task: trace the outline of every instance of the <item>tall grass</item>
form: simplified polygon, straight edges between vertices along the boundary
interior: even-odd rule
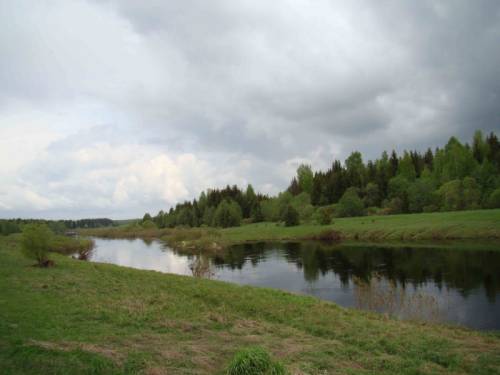
[[[92,239],[76,237],[70,237],[58,235],[53,237],[50,244],[50,251],[60,253],[64,255],[68,255],[77,254],[79,259],[87,259],[95,245],[95,243]]]
[[[444,312],[440,308],[437,298],[422,292],[412,292],[400,285],[398,285],[396,281],[385,279],[380,274],[374,274],[369,281],[364,280],[358,277],[353,277],[356,303],[356,307],[360,309],[369,310],[387,314],[393,317],[415,320],[433,322],[437,322],[442,321]]]
[[[227,375],[284,375],[288,373],[281,363],[273,361],[267,351],[261,347],[255,346],[256,347],[251,347],[238,351],[234,356],[226,371]]]
[[[209,257],[205,256],[201,254],[198,254],[191,263],[189,267],[191,270],[193,276],[200,278],[211,279],[215,274]]]

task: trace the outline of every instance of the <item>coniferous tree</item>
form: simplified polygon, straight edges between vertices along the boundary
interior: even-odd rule
[[[324,177],[326,186],[325,191],[326,204],[337,203],[343,194],[346,188],[345,175],[345,171],[340,161],[335,160],[331,168]]]
[[[377,171],[377,184],[379,188],[380,192],[380,197],[382,200],[387,198],[388,192],[388,184],[391,174],[391,166],[388,155],[385,150],[382,154],[380,159],[376,161]]]
[[[299,214],[295,208],[291,205],[288,204],[283,211],[281,217],[287,227],[299,225]]]
[[[486,142],[488,146],[487,151],[488,155],[488,159],[496,168],[499,173],[500,171],[500,143],[497,137],[494,133],[489,133],[491,134],[487,137]]]
[[[394,149],[391,154],[390,161],[390,173],[389,177],[391,178],[396,176],[398,169],[399,163],[399,159]]]
[[[296,177],[294,177],[291,182],[290,185],[287,190],[293,195],[295,196],[301,193],[302,191],[300,187]]]
[[[252,222],[257,223],[264,221],[264,217],[261,206],[260,202],[256,202],[252,208],[251,212],[251,216]]]
[[[434,156],[432,151],[429,147],[423,158],[423,160],[426,168],[427,167],[431,172],[433,168],[433,162]]]
[[[311,203],[316,206],[320,205],[322,201],[323,191],[324,182],[323,181],[323,174],[320,172],[316,172],[313,178],[313,186],[311,194]]]
[[[373,182],[369,182],[365,188],[365,195],[364,199],[365,205],[366,207],[370,207],[379,206],[381,201],[379,188],[377,184]]]
[[[242,207],[241,206],[243,215],[244,218],[248,218],[251,216],[251,212],[252,208],[257,202],[257,195],[256,195],[252,185],[248,183],[247,188],[244,197],[244,203]]]
[[[368,161],[366,169],[367,173],[367,180],[366,182],[368,183],[373,182],[371,183],[376,183],[377,179],[377,170],[376,166],[374,162],[370,160],[371,161]]]
[[[474,135],[473,142],[473,155],[477,162],[481,163],[487,158],[488,154],[488,145],[485,141],[482,132],[479,130],[477,130]]]

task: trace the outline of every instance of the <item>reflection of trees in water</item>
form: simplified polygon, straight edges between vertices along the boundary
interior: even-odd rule
[[[312,241],[299,243],[260,243],[235,246],[212,260],[216,266],[226,266],[232,269],[242,269],[248,260],[254,266],[266,260],[271,253],[278,252],[290,263],[294,264],[303,271],[305,280],[312,282],[318,280],[319,276],[333,271],[339,278],[343,285],[348,285],[354,277],[369,282],[374,272],[405,287],[408,283],[416,287],[431,281],[439,288],[456,288],[465,298],[473,289],[483,286],[490,301],[494,301],[496,296],[500,291],[500,252],[488,251],[474,251],[439,249],[394,248],[372,247],[351,247]]]
[[[217,266],[227,266],[232,269],[237,269],[241,270],[248,260],[253,266],[257,266],[261,261],[265,261],[269,252],[276,248],[262,243],[255,243],[253,244],[246,244],[232,247],[224,252],[222,255],[218,254],[213,257],[213,263]]]
[[[152,238],[142,238],[143,243],[147,246],[149,247],[153,243],[154,239]]]

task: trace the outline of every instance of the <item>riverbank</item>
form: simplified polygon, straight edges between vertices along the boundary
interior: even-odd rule
[[[82,230],[83,234],[107,238],[158,238],[163,240],[173,247],[186,250],[194,249],[198,250],[217,251],[227,246],[246,242],[263,241],[288,241],[310,239],[320,239],[331,240],[411,243],[430,241],[460,240],[485,241],[496,239],[500,239],[500,209],[490,210],[464,211],[452,212],[360,217],[350,218],[336,218],[331,225],[314,225],[306,224],[292,227],[288,227],[275,223],[258,223],[223,229],[212,228],[170,229],[142,228],[138,226],[125,226],[87,230]]]
[[[397,321],[377,314],[341,308],[334,304],[275,290],[239,286],[221,282],[136,270],[111,265],[81,262],[54,253],[55,267],[48,269],[31,267],[32,262],[21,256],[17,236],[0,237],[0,361],[3,373],[10,374],[66,373],[79,374],[87,373],[212,374],[222,373],[237,350],[252,345],[261,345],[294,374],[368,374],[461,373],[480,374],[497,373],[500,369],[500,336],[449,326]]]

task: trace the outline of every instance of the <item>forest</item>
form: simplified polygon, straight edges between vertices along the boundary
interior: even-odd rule
[[[369,215],[379,215],[500,208],[500,143],[496,134],[492,133],[484,137],[481,131],[476,131],[471,144],[464,144],[452,136],[443,148],[429,149],[424,153],[413,151],[405,151],[398,155],[394,149],[390,154],[385,150],[378,159],[365,162],[361,153],[354,150],[344,163],[335,159],[327,171],[313,171],[310,165],[300,165],[286,190],[273,197],[257,193],[250,184],[244,190],[235,185],[219,189],[207,189],[196,199],[178,204],[165,212],[161,209],[155,217],[146,212],[141,225],[160,228],[181,226],[196,227],[203,226],[226,227],[238,226],[243,223],[270,222],[283,222],[287,227],[304,223],[330,224],[333,218]]]
[[[32,219],[24,219],[19,218],[15,219],[0,219],[0,235],[7,235],[21,232],[24,225],[34,223],[45,224],[56,234],[64,234],[66,231],[79,228],[94,228],[107,227],[115,225],[113,220],[106,218],[80,219],[78,220],[54,220]]]

